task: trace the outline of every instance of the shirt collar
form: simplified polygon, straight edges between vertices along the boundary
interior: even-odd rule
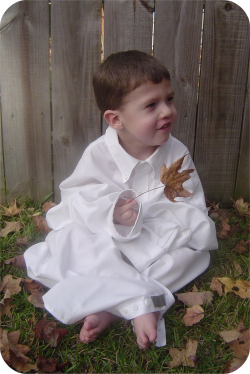
[[[160,179],[160,169],[163,163],[166,158],[166,153],[168,146],[169,141],[158,147],[156,151],[147,159],[143,161],[137,159],[128,154],[122,147],[119,142],[118,137],[116,130],[109,126],[106,131],[105,136],[105,141],[113,158],[119,169],[121,173],[124,184],[129,179],[133,170],[138,163],[148,163],[152,168],[154,172],[154,178],[159,181]]]

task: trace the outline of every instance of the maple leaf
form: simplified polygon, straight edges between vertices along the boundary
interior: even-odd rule
[[[222,296],[224,292],[226,294],[230,292],[234,292],[234,293],[242,298],[250,298],[250,282],[243,280],[239,279],[235,281],[233,279],[226,277],[218,278],[214,277],[210,285],[211,290],[216,291],[218,292],[220,296]]]
[[[169,349],[169,353],[173,359],[173,360],[168,363],[169,368],[173,368],[181,365],[186,366],[193,367],[195,366],[196,358],[196,353],[198,345],[198,342],[194,340],[190,339],[189,340],[185,348],[180,351],[176,348],[171,348]]]
[[[211,304],[213,299],[213,293],[210,291],[205,291],[201,292],[193,291],[194,292],[190,292],[175,294],[179,300],[188,305],[192,307],[192,306],[197,305],[202,305],[206,302],[208,302],[208,304]]]
[[[9,222],[5,221],[3,222],[7,224],[6,225],[4,229],[1,229],[0,234],[1,237],[5,237],[11,232],[19,231],[23,228],[23,224],[19,221],[13,221]]]
[[[191,193],[183,188],[182,184],[191,178],[190,174],[196,169],[190,169],[179,172],[178,171],[181,167],[182,163],[184,159],[187,155],[183,156],[174,162],[167,168],[165,164],[162,165],[160,173],[160,181],[165,185],[164,192],[166,197],[172,202],[176,203],[175,198],[178,197],[189,197],[195,194]]]
[[[244,202],[243,198],[241,197],[235,201],[231,198],[231,199],[233,202],[234,203],[233,206],[235,208],[239,215],[245,216],[249,216],[250,215],[249,204],[248,202]]]
[[[5,207],[1,205],[0,205],[3,209],[4,211],[3,215],[9,217],[15,216],[20,214],[23,209],[21,208],[17,208],[16,201],[16,199],[12,201],[9,207]]]
[[[192,326],[192,325],[197,323],[202,319],[204,318],[204,312],[203,308],[199,305],[194,305],[193,307],[189,308],[186,309],[186,313],[183,318],[183,322],[184,322],[186,326]]]

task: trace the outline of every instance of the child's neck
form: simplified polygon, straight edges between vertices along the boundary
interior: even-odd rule
[[[137,159],[143,161],[150,157],[156,150],[159,147],[157,146],[152,146],[138,147],[133,144],[130,144],[124,143],[120,137],[118,137],[119,139],[119,143],[128,154]]]

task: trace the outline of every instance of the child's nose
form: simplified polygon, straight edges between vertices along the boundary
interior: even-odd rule
[[[160,116],[160,118],[170,117],[172,113],[172,111],[169,105],[167,104],[169,103],[163,103],[161,107]]]

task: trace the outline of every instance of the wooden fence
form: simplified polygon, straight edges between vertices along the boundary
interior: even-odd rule
[[[106,127],[95,104],[92,86],[92,76],[101,59],[102,21],[102,5],[104,8],[104,56],[120,50],[137,49],[152,53],[152,34],[153,38],[153,54],[167,66],[171,74],[178,116],[173,135],[186,144],[192,154],[208,199],[228,205],[231,197],[248,199],[249,185],[249,93],[248,89],[249,43],[249,21],[243,10],[236,4],[228,1],[148,0],[51,0],[32,0],[18,2],[9,8],[2,18],[0,40],[1,115],[2,136],[0,154],[1,172],[1,203],[9,202],[14,198],[28,196],[39,200],[54,191],[55,202],[60,200],[58,186],[74,169],[86,146],[102,134]]]

